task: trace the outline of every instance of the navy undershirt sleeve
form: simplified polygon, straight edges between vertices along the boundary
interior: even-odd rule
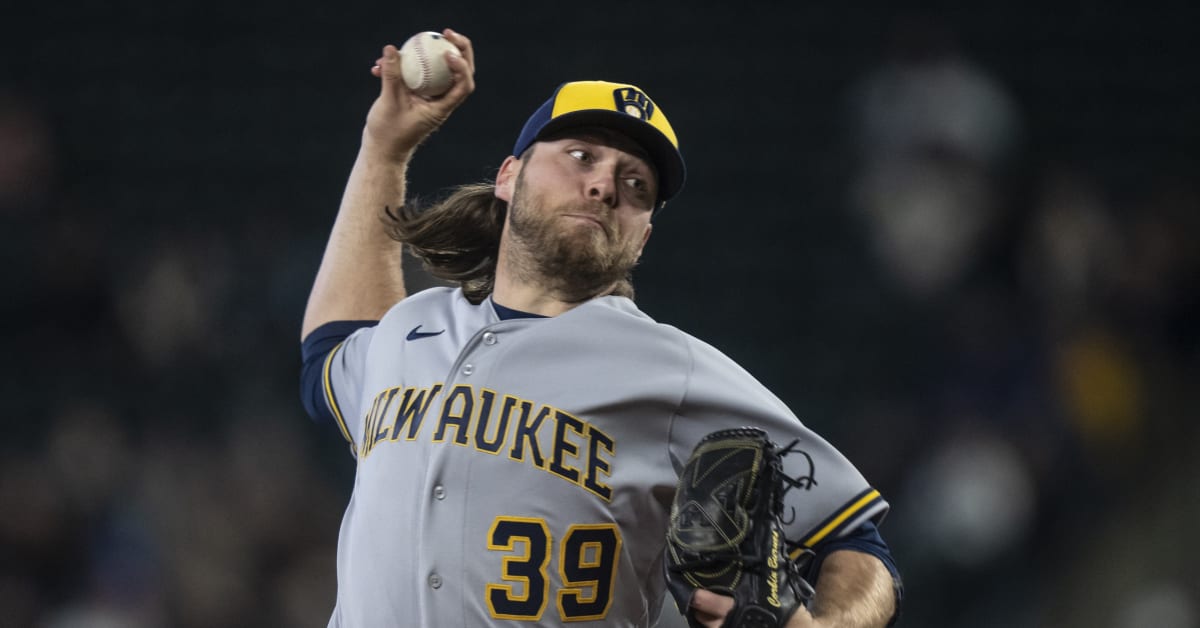
[[[378,324],[377,320],[358,320],[356,321],[333,321],[322,325],[311,332],[304,338],[301,347],[302,364],[300,382],[301,401],[306,412],[314,421],[334,423],[335,419],[324,399],[324,388],[322,380],[325,359],[332,350],[356,330]]]
[[[851,550],[869,554],[878,558],[884,565],[892,576],[896,603],[895,612],[888,625],[894,625],[900,614],[903,591],[902,579],[889,547],[881,536],[875,523],[868,521],[853,532],[842,537],[819,543],[813,548],[816,555],[813,566],[809,572],[813,578],[812,585],[816,587],[816,581],[819,577],[821,565],[826,557],[838,550]]]

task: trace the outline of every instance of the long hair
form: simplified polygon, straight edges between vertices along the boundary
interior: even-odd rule
[[[467,299],[473,303],[479,303],[493,291],[501,235],[507,212],[507,202],[494,196],[494,183],[476,183],[459,186],[449,196],[427,208],[408,203],[394,211],[386,209],[385,227],[390,238],[405,244],[432,276],[460,285]]]
[[[478,304],[494,291],[500,241],[509,203],[496,197],[494,182],[464,184],[453,189],[447,197],[424,209],[414,202],[395,209],[385,208],[385,229],[390,238],[405,244],[431,275],[459,285],[470,302]],[[635,298],[631,275],[627,275],[605,294]]]

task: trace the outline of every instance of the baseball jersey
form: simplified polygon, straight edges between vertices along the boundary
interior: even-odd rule
[[[788,537],[809,547],[884,516],[889,506],[844,456],[805,426],[774,394],[717,349],[671,326],[657,323],[624,297],[595,298],[557,317],[500,319],[490,298],[472,305],[458,288],[431,288],[399,302],[375,325],[359,329],[327,353],[320,380],[324,408],[333,416],[357,461],[355,485],[340,528],[337,558],[338,592],[330,627],[400,625],[443,626],[649,626],[656,622],[665,589],[662,556],[678,471],[699,440],[713,431],[742,426],[762,427],[781,446],[799,438],[796,452],[783,458],[788,475],[810,480],[787,493]]]

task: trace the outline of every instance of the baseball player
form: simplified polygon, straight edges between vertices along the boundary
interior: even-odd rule
[[[652,231],[651,219],[683,186],[686,171],[676,135],[660,106],[634,85],[597,81],[565,82],[528,119],[493,182],[461,187],[437,205],[421,210],[405,206],[405,170],[416,148],[473,91],[474,52],[466,36],[445,30],[462,55],[446,57],[456,78],[451,92],[432,100],[413,96],[400,78],[398,50],[387,45],[372,71],[382,88],[368,115],[362,141],[306,310],[302,329],[303,401],[310,416],[336,424],[358,464],[354,489],[341,526],[337,558],[338,593],[329,626],[653,626],[664,596],[664,533],[681,462],[709,431],[743,425],[761,428],[782,444],[797,439],[801,454],[786,456],[785,470],[805,487],[787,492],[787,538],[818,553],[815,602],[788,625],[882,626],[896,613],[898,583],[890,555],[875,527],[889,506],[842,454],[805,427],[779,399],[717,349],[673,327],[657,323],[634,305],[629,275]],[[406,295],[400,268],[400,240],[435,273],[459,285]],[[718,625],[732,599],[700,590],[688,611],[701,625]]]

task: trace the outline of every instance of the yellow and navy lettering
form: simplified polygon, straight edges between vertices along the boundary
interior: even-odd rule
[[[798,558],[804,549],[811,548],[823,540],[836,538],[846,531],[851,523],[859,520],[859,515],[876,509],[885,502],[877,489],[867,488],[849,500],[840,508],[816,526],[811,533],[800,541],[800,546],[791,552],[790,556],[794,559]]]
[[[498,455],[503,446],[514,411],[520,411],[519,422],[527,419],[533,404],[528,401],[519,399],[510,395],[505,395],[500,412],[496,418],[495,426],[490,429],[492,436],[487,435],[492,421],[489,414],[481,413],[475,429],[475,448],[486,453]],[[494,391],[484,389],[480,396],[489,396],[489,405],[491,396],[496,395]]]
[[[541,469],[545,469],[545,461],[537,440],[537,433],[545,419],[550,415],[553,410],[550,406],[542,406],[532,419],[527,415],[518,423],[515,431],[513,447],[510,451],[509,459],[521,462],[525,460],[525,446],[528,442],[533,465]]]
[[[611,499],[611,488],[598,479],[601,474],[607,476],[612,472],[608,461],[602,456],[601,449],[610,457],[615,454],[615,444],[607,435],[589,424],[588,429],[588,436],[589,450],[587,458],[587,472],[583,482],[583,487],[607,500]]]
[[[433,442],[443,442],[448,428],[453,427],[456,434],[454,443],[466,446],[468,442],[467,429],[469,425],[474,408],[474,397],[471,385],[461,384],[451,389],[442,407],[442,411],[436,432],[433,438]]]
[[[451,443],[496,456],[506,449],[508,459],[518,463],[525,463],[569,482],[607,501],[612,499],[612,488],[607,483],[616,453],[616,444],[613,438],[594,425],[558,408],[483,388],[477,389],[469,384],[459,384],[443,391],[442,383],[429,387],[396,387],[383,390],[376,394],[363,418],[363,438],[358,450],[360,459],[367,458],[381,441],[396,442],[403,436],[408,442],[419,438],[426,415],[438,417],[429,437],[432,443]]]
[[[368,455],[383,434],[387,432],[388,428],[385,423],[384,418],[387,410],[398,391],[395,387],[386,391],[381,396],[377,396],[373,401],[372,406],[365,419],[362,436],[363,440],[360,451],[360,458]]]
[[[434,396],[440,392],[442,385],[438,384],[430,388],[389,388],[376,395],[364,419],[363,441],[359,449],[359,457],[364,458],[369,455],[377,443],[383,440],[394,442],[400,439],[402,432],[406,440],[415,440]]]
[[[569,440],[567,433],[568,429],[578,434],[582,435],[583,422],[569,414],[558,410],[555,414],[556,424],[553,453],[549,471],[572,482],[579,482],[579,471],[573,467],[567,466],[564,460],[565,456],[576,457],[578,453],[578,446]]]
[[[443,384],[437,384],[429,389],[407,388],[404,393],[390,439],[393,443],[398,440],[401,429],[407,424],[408,428],[405,439],[411,441],[416,439],[427,411],[433,399],[441,390]]]
[[[546,521],[539,518],[500,516],[495,518],[488,532],[487,550],[507,553],[501,560],[500,583],[488,583],[485,587],[485,599],[492,618],[531,621],[541,620],[549,601],[550,580],[547,569],[555,549],[554,538]],[[569,526],[558,546],[557,572],[562,585],[555,597],[560,620],[564,622],[603,620],[612,606],[622,541],[617,525],[610,523],[599,524],[576,524]]]
[[[502,580],[508,584],[487,584],[485,590],[487,603],[492,617],[499,619],[528,620],[539,620],[545,609],[549,591],[549,581],[545,574],[550,558],[550,545],[552,541],[548,526],[543,519],[520,517],[497,517],[488,532],[487,550],[513,552],[502,559]],[[523,550],[516,550],[519,542]]]
[[[604,619],[612,604],[618,563],[622,542],[620,534],[615,524],[576,524],[569,527],[561,545],[559,573],[563,586],[559,591],[557,597],[560,616],[564,621],[580,621]]]

